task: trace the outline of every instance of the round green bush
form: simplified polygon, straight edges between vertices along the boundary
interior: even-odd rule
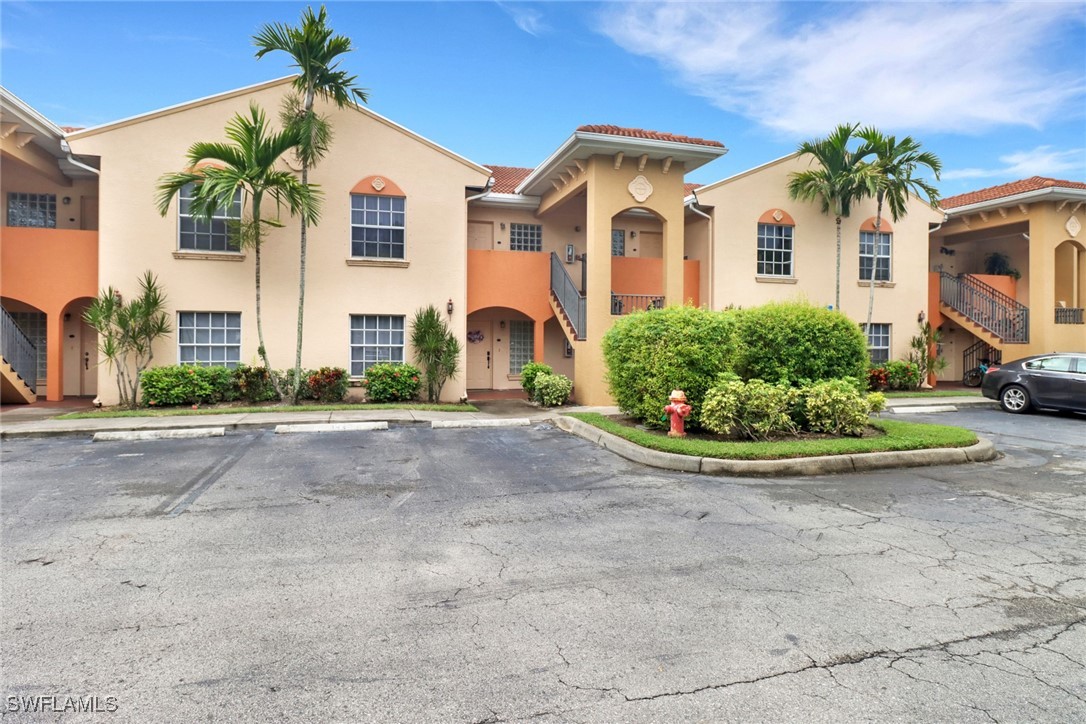
[[[553,369],[548,365],[533,361],[523,365],[520,374],[520,379],[523,390],[527,393],[529,399],[536,399],[536,393],[535,382],[538,376],[546,374],[549,375],[553,373]]]
[[[712,311],[690,307],[670,307],[664,309],[639,312],[623,317],[604,335],[602,343],[611,395],[623,411],[640,419],[647,425],[664,427],[663,410],[673,389],[683,390],[693,410],[686,423],[697,427],[704,395],[720,374],[730,370],[735,352],[736,324],[733,313]]]
[[[410,364],[388,363],[377,363],[368,368],[363,383],[366,388],[368,400],[375,403],[392,402],[413,400],[417,398],[421,385],[420,379],[421,373],[418,368]]]
[[[535,376],[534,383],[535,398],[544,406],[549,407],[561,406],[567,401],[572,390],[573,383],[566,375],[542,373]]]
[[[803,303],[771,303],[737,311],[739,352],[735,362],[735,371],[744,379],[759,379],[775,382],[785,382],[794,386],[830,379],[850,379],[866,385],[869,362],[866,339],[859,326],[842,313]]]

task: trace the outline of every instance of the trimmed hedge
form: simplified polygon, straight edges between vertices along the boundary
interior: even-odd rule
[[[661,427],[665,425],[663,410],[673,389],[682,389],[694,411],[687,419],[688,424],[698,426],[704,396],[720,373],[731,369],[736,350],[736,323],[734,315],[697,308],[676,306],[663,309],[638,312],[622,318],[603,336],[602,344],[611,394],[623,411],[639,418],[647,425]]]
[[[269,371],[262,367],[251,367],[243,365],[233,368],[218,366],[170,365],[146,369],[140,376],[143,405],[154,407],[209,404],[241,400],[252,403],[279,400],[271,375],[287,375],[292,371]],[[346,397],[348,380],[346,369],[325,367],[315,371],[304,371],[305,383],[300,397],[329,403],[342,401]]]
[[[866,384],[869,359],[866,339],[859,325],[841,313],[808,304],[794,303],[773,303],[737,311],[739,352],[735,360],[735,371],[744,379],[758,379],[783,382],[795,386],[817,381],[835,379],[852,379],[862,384]]]
[[[379,403],[405,401],[417,399],[421,386],[421,371],[415,366],[404,363],[386,363],[373,364],[367,369],[363,383],[367,390],[368,401]]]

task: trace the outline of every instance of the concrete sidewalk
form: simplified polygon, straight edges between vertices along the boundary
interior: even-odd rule
[[[549,420],[567,412],[596,412],[607,415],[618,414],[618,407],[587,407],[573,406],[551,409],[537,407],[523,400],[495,400],[477,402],[478,412],[445,412],[408,409],[392,410],[362,410],[277,412],[271,407],[268,412],[250,413],[74,419],[51,418],[19,420],[17,414],[7,413],[0,416],[0,438],[63,436],[107,432],[221,427],[231,430],[275,428],[280,425],[317,424],[384,421],[393,424],[427,424],[437,421],[468,420],[497,420],[526,417],[533,423]],[[893,412],[902,408],[920,409],[927,407],[997,406],[996,402],[980,397],[962,396],[960,397],[891,399],[887,401],[888,411]]]

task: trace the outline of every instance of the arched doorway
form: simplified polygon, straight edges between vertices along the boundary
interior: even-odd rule
[[[96,396],[98,388],[98,367],[97,332],[83,320],[86,309],[94,300],[90,298],[78,298],[67,304],[62,313],[64,351],[63,358],[64,373],[63,386],[65,396]]]
[[[1059,244],[1054,250],[1054,306],[1056,310],[1057,323],[1081,323],[1082,309],[1086,304],[1086,247],[1077,241],[1067,240]],[[1069,319],[1061,321],[1061,316]],[[1078,322],[1070,322],[1073,317]]]

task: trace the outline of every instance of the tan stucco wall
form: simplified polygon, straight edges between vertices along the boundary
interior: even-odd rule
[[[326,194],[320,225],[310,229],[303,367],[349,366],[349,315],[354,314],[404,315],[408,325],[415,310],[431,303],[443,311],[449,298],[454,302],[453,329],[462,338],[465,331],[466,289],[466,186],[483,186],[487,175],[375,116],[357,110],[325,108],[336,134],[327,156],[310,175]],[[87,135],[76,135],[71,142],[77,153],[102,157],[99,280],[132,295],[136,290],[137,277],[146,269],[154,271],[168,294],[170,311],[229,311],[242,313],[242,362],[258,363],[252,251],[240,262],[173,257],[178,245],[176,200],[165,217],[159,215],[154,202],[156,181],[163,173],[184,169],[185,152],[193,141],[224,141],[223,129],[235,112],[246,112],[251,98],[261,105],[272,120],[276,118],[284,85],[272,84]],[[350,191],[361,178],[376,174],[396,182],[406,194],[406,268],[350,266]],[[271,232],[262,253],[264,335],[272,366],[282,368],[294,365],[298,274],[298,225],[284,216],[285,228]],[[156,364],[176,363],[178,357],[175,335],[155,345]],[[465,390],[463,373],[445,385],[443,397],[456,400]],[[107,404],[110,384],[100,375],[99,387]],[[405,358],[414,359],[408,347]]]
[[[793,156],[697,191],[699,203],[713,207],[714,257],[711,270],[713,308],[721,309],[731,305],[749,307],[773,301],[804,300],[821,307],[835,304],[836,228],[834,217],[822,214],[818,204],[790,200],[787,190],[788,174],[808,169],[808,162]],[[917,331],[917,315],[927,309],[928,224],[940,221],[943,215],[920,202],[912,203],[908,215],[896,221],[885,219],[893,230],[891,285],[876,284],[873,323],[891,323],[891,358],[903,358],[909,352],[909,340]],[[869,284],[859,280],[859,234],[862,223],[877,214],[874,200],[856,205],[842,224],[841,310],[860,324],[867,319]],[[765,211],[781,209],[795,219],[793,278],[787,281],[757,277],[757,224]]]

